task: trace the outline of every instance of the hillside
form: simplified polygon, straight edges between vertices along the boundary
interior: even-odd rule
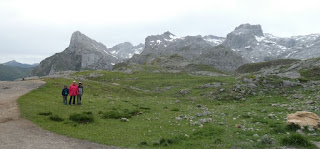
[[[0,65],[0,81],[11,81],[15,80],[19,78],[26,77],[28,77],[30,73],[33,68],[27,68],[17,67],[9,66],[1,64]]]
[[[293,59],[277,59],[279,60],[275,60],[264,62],[253,63],[245,64],[241,66],[236,69],[236,72],[241,73],[250,73],[257,72],[263,69],[267,69],[272,67],[281,66],[290,66],[290,64],[292,64],[296,62],[298,62],[301,60]]]

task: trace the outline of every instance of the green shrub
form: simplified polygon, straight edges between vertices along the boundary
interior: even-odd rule
[[[160,142],[160,145],[165,146],[167,146],[173,144],[173,140],[171,139],[167,139],[161,138],[159,142]]]
[[[50,119],[50,120],[58,122],[64,121],[64,119],[57,115],[53,115],[49,117]]]
[[[90,115],[90,112],[84,112],[80,114],[75,113],[77,114],[73,114],[69,116],[69,119],[75,122],[80,123],[84,123],[82,124],[93,122],[94,120],[92,113]]]
[[[52,115],[52,112],[40,112],[39,115],[48,116]]]
[[[121,109],[119,110],[114,110],[108,111],[103,114],[103,118],[110,119],[115,119],[126,118],[130,118],[135,115],[137,115],[138,112],[140,112],[136,109],[131,110],[127,109],[121,110]]]
[[[291,125],[287,125],[286,128],[288,131],[295,131],[301,128],[299,127],[301,126],[299,126],[295,124],[289,124]]]
[[[172,108],[171,111],[179,111],[179,109],[177,108]]]
[[[159,146],[161,144],[157,141],[155,141],[154,143],[153,141],[153,146]]]
[[[313,145],[314,144],[310,143],[311,142],[306,139],[306,138],[299,134],[291,134],[291,135],[284,138],[282,138],[281,143],[283,145],[293,146],[302,147],[312,147]]]
[[[143,141],[138,144],[141,146],[147,146],[149,144],[145,141]]]
[[[108,118],[114,119],[125,118],[131,118],[132,116],[130,114],[117,111],[112,110],[112,111],[105,112],[103,116],[103,118],[109,119]]]

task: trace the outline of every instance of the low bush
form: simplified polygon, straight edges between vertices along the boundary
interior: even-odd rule
[[[145,141],[143,141],[138,144],[141,146],[147,146],[149,144]]]
[[[126,118],[130,118],[135,115],[137,115],[138,112],[140,112],[136,109],[128,110],[130,109],[126,109],[122,110],[121,109],[117,110],[114,110],[108,111],[103,114],[103,118],[110,119],[115,119]]]
[[[299,126],[295,124],[289,124],[291,125],[287,125],[286,128],[288,131],[295,131],[301,128],[299,127],[301,126]]]
[[[50,119],[50,120],[58,122],[64,121],[64,119],[57,115],[53,115],[49,117]]]
[[[172,108],[171,111],[179,111],[179,109],[177,108]]]
[[[39,115],[48,116],[52,115],[52,112],[40,112]]]
[[[84,112],[80,114],[75,113],[77,114],[73,114],[69,116],[69,119],[75,122],[84,124],[93,122],[94,120],[93,116],[91,112]]]
[[[161,138],[160,141],[160,145],[164,146],[168,146],[172,144],[173,144],[173,140],[171,139],[167,139]]]

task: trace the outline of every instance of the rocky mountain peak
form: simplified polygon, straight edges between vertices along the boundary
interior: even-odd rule
[[[12,60],[5,63],[6,64],[14,64],[19,63],[15,60]]]
[[[106,47],[106,46],[90,38],[78,31],[77,31],[72,34],[69,47],[66,48],[63,52],[54,54],[53,56],[49,57],[42,61],[38,67],[33,70],[31,74],[40,76],[54,74],[55,72],[69,70],[75,70],[77,71],[85,69],[85,70],[89,69],[90,70],[104,69],[108,70],[112,69],[113,65],[118,62],[120,62],[119,58],[111,54]]]
[[[82,41],[87,40],[89,39],[87,39],[88,37],[87,36],[83,34],[79,31],[76,31],[72,34],[70,42],[70,46],[73,45],[74,45]]]
[[[235,30],[228,34],[226,40],[222,43],[227,47],[229,47],[233,49],[237,49],[242,48],[249,47],[257,45],[258,42],[257,37],[263,37],[264,35],[260,25],[253,25],[247,24],[243,24],[235,28]]]
[[[164,38],[169,39],[170,39],[175,36],[175,35],[168,31],[166,33],[165,31],[162,35]]]
[[[119,44],[114,46],[113,48],[118,47],[118,48],[127,47],[131,47],[129,48],[133,47],[132,43],[128,42],[123,42],[125,43],[121,43]]]
[[[239,33],[253,33],[253,35],[258,36],[264,36],[261,26],[262,25],[257,24],[259,25],[252,25],[248,23],[246,24],[242,24],[239,26],[235,28],[234,32]]]
[[[74,49],[79,50],[82,48],[79,48],[85,46],[86,47],[90,46],[94,48],[92,49],[107,49],[107,47],[101,43],[98,42],[90,38],[84,34],[79,31],[76,31],[72,34],[69,47]]]
[[[143,51],[144,47],[144,44],[140,44],[136,46],[135,47],[132,43],[128,42],[124,42],[114,46],[113,47],[108,49],[107,51],[108,51],[112,54],[116,56],[117,58],[121,59],[121,60],[130,58],[135,54],[139,54]]]

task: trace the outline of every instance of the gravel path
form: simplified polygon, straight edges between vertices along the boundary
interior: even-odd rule
[[[107,146],[87,141],[70,138],[64,136],[58,135],[48,131],[44,130],[31,122],[31,121],[21,118],[18,107],[17,100],[19,97],[45,84],[45,82],[38,80],[31,80],[29,81],[0,82],[0,149],[120,149],[117,147]]]

